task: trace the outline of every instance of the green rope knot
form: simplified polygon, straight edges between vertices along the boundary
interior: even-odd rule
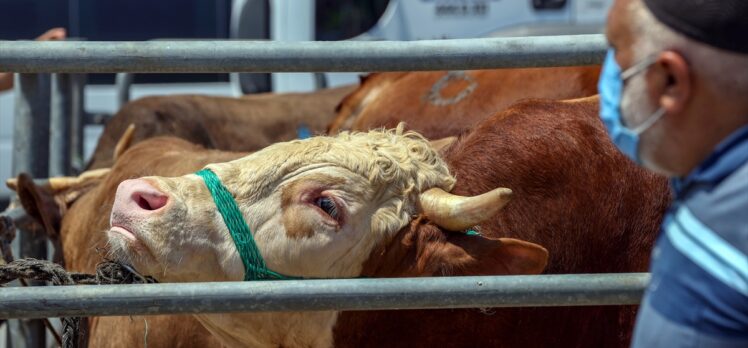
[[[471,228],[471,229],[466,230],[465,234],[469,236],[481,236],[481,234],[474,229]]]

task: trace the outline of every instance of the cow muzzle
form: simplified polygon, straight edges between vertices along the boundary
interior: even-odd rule
[[[163,212],[166,208],[169,202],[169,196],[165,193],[155,187],[148,181],[144,179],[132,179],[123,181],[118,187],[115,198],[110,219],[111,230],[117,232],[134,241],[139,239],[137,233],[137,227],[141,225]]]

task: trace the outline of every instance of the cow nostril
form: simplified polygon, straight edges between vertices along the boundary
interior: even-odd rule
[[[152,194],[144,193],[136,193],[133,195],[133,199],[138,205],[142,209],[152,211],[157,210],[165,206],[167,201],[167,197],[163,195]]]
[[[138,197],[137,202],[139,206],[143,209],[148,210],[153,210],[153,209],[150,205],[146,199],[141,196],[142,197]]]

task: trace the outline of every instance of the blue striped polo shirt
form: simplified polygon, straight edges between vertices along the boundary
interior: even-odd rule
[[[686,177],[672,180],[675,200],[663,222],[662,231],[653,250],[651,268],[652,278],[640,310],[634,342],[634,346],[651,346],[645,342],[678,346],[734,346],[730,343],[748,344],[748,126],[744,126],[720,143],[706,160]],[[700,335],[702,342],[712,342],[708,344],[698,344]]]

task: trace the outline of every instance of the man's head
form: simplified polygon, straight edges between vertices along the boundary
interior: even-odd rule
[[[697,35],[685,35],[678,23],[692,21],[693,14],[681,21],[668,21],[667,25],[652,12],[651,4],[669,0],[617,0],[610,11],[606,34],[609,42],[616,52],[615,58],[622,71],[650,58],[655,62],[640,73],[626,80],[621,105],[623,121],[630,129],[642,124],[659,109],[664,110],[664,116],[649,129],[640,135],[639,156],[644,166],[669,176],[682,176],[691,171],[707,157],[718,143],[741,126],[748,124],[748,63],[748,49],[728,47],[721,42],[712,42]],[[706,33],[718,25],[708,21]],[[747,7],[741,5],[737,8],[746,13]],[[692,12],[701,5],[691,4]],[[716,6],[702,5],[710,10]],[[697,21],[697,25],[703,25],[704,21]],[[672,12],[667,15],[678,16]]]

